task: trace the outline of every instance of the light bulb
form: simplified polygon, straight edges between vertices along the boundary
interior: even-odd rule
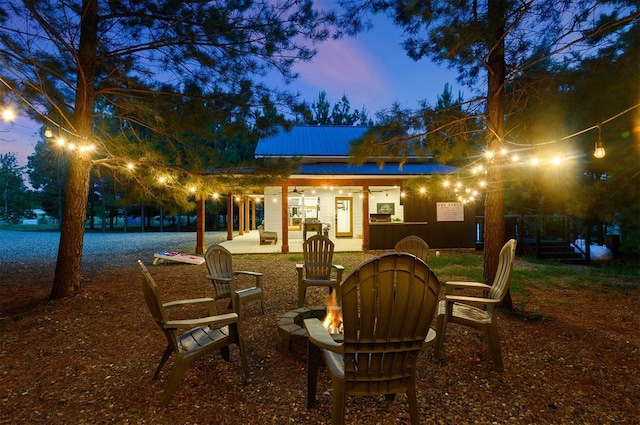
[[[598,159],[605,157],[606,153],[601,140],[598,140],[595,145],[593,156]]]
[[[16,115],[14,111],[12,109],[8,108],[7,108],[2,111],[2,119],[7,122],[11,122],[15,119]]]

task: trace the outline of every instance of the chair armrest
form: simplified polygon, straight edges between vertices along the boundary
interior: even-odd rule
[[[176,307],[188,306],[193,305],[206,305],[209,317],[217,315],[217,309],[215,303],[215,299],[211,298],[200,298],[198,299],[194,299],[178,300],[170,302],[164,303],[163,307],[167,308]]]
[[[163,303],[163,307],[167,308],[181,306],[190,305],[205,304],[205,305],[216,301],[212,298],[200,298],[196,299],[191,299],[179,300]]]
[[[211,275],[207,275],[206,277],[211,280],[214,281],[219,281],[228,283],[232,282],[233,279],[231,278],[224,278]]]
[[[456,290],[473,289],[477,289],[488,290],[492,287],[481,282],[465,281],[449,281],[444,283],[445,289],[445,293],[448,294],[452,293],[452,291]]]
[[[175,320],[169,320],[163,324],[163,329],[177,329],[208,325],[218,328],[238,322],[238,315],[235,313],[230,313],[226,314],[195,319]]]
[[[343,344],[335,342],[334,340],[319,319],[313,318],[309,319],[305,319],[304,324],[308,334],[309,341],[319,347],[336,353],[343,354]]]
[[[488,305],[498,305],[501,301],[496,299],[484,298],[477,297],[463,296],[445,295],[445,300],[452,302],[457,302],[457,301],[473,303]]]
[[[344,270],[344,268],[342,265],[332,264],[332,266],[336,271],[336,279],[339,285],[341,283]]]
[[[255,287],[258,288],[262,289],[263,287],[263,273],[250,271],[246,271],[240,270],[242,271],[234,271],[234,276],[239,275],[243,275],[253,277],[255,278]]]
[[[301,282],[304,278],[304,265],[302,264],[296,264],[296,270],[298,277],[298,281]]]
[[[234,275],[243,274],[243,275],[254,276],[263,276],[263,273],[250,271],[245,271],[242,270],[238,271],[234,271]]]

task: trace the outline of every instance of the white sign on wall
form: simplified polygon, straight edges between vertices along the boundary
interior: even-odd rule
[[[451,221],[464,221],[464,208],[463,203],[459,202],[436,202],[437,212],[437,222],[444,221],[446,222]]]

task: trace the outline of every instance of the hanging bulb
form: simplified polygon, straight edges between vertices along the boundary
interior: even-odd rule
[[[53,133],[51,129],[47,127],[45,130],[44,135],[45,137],[49,138],[53,137]]]
[[[595,158],[599,159],[603,158],[606,154],[601,137],[601,127],[597,125],[598,131],[598,138],[595,144],[595,147],[593,155]]]
[[[2,120],[3,120],[8,123],[11,123],[16,117],[16,113],[11,108],[7,107],[2,111],[1,117],[2,115]]]

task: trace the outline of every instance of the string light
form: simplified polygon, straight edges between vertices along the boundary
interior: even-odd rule
[[[597,128],[599,137],[595,143],[593,156],[598,159],[603,158],[606,154],[601,135],[601,126],[640,106],[639,103],[593,126],[559,139],[543,143],[536,143],[537,146],[560,142],[570,139]],[[61,137],[53,141],[58,145],[79,153],[88,153],[96,150],[96,144],[80,144],[68,143]],[[465,198],[465,202],[476,199],[487,185],[485,181],[480,180],[476,184],[480,187],[480,191],[468,187],[464,187],[459,180],[454,187],[459,194],[463,192],[471,196]],[[561,165],[564,161],[563,157],[555,156],[550,159],[541,159],[535,158],[531,159],[531,164],[536,165],[544,164]],[[17,114],[11,107],[4,107],[0,113],[2,120],[9,122],[15,120]],[[509,153],[507,149],[503,148],[498,153],[506,160],[516,163],[522,161],[517,153],[508,157]],[[60,131],[77,139],[79,136],[61,127],[47,116],[41,114],[45,120]],[[486,167],[476,164],[470,171],[475,175],[486,173]],[[497,158],[495,152],[487,150],[483,154],[487,161],[492,161]],[[44,136],[51,139],[54,134],[48,125],[44,131]],[[194,185],[190,187],[186,184],[182,187],[192,193],[195,191]],[[135,167],[132,162],[124,164],[127,169],[132,171]],[[158,178],[159,182],[163,184],[168,182],[166,175]],[[37,111],[37,109],[27,101],[23,99],[23,103]],[[450,181],[444,180],[443,187],[450,187]],[[420,188],[420,194],[426,194],[426,188]],[[505,140],[505,142],[513,145],[517,144]],[[402,191],[399,196],[404,197],[405,195]],[[211,195],[216,199],[218,194]],[[332,185],[329,190],[335,190]],[[278,202],[277,196],[273,201]],[[533,145],[520,145],[524,147]],[[371,194],[371,200],[375,196]],[[177,182],[173,177],[172,181]],[[315,195],[315,190],[311,191]]]
[[[2,119],[6,122],[11,122],[16,119],[16,114],[14,110],[10,107],[6,107],[2,112]]]
[[[598,159],[599,159],[603,158],[606,154],[601,137],[601,128],[598,124],[597,129],[598,127],[598,138],[595,144],[593,156]]]

